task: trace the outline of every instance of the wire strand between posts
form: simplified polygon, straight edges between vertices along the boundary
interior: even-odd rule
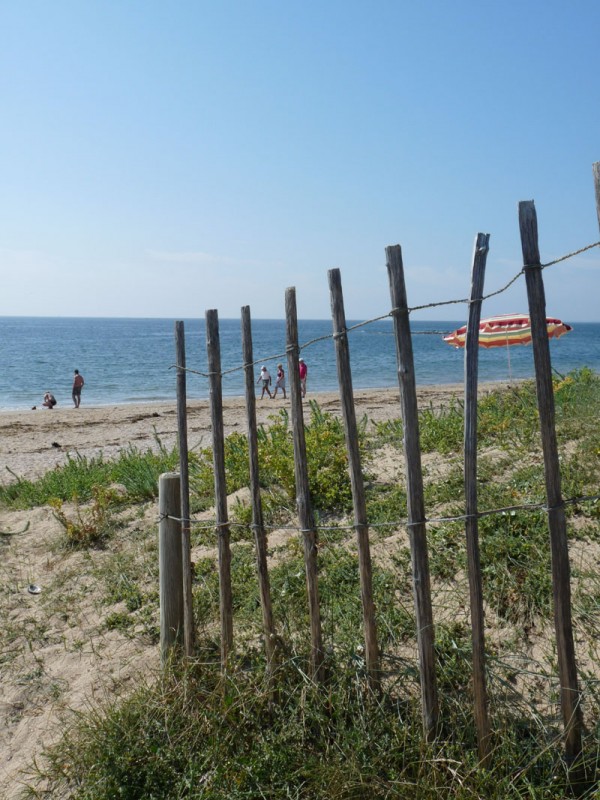
[[[382,523],[354,523],[342,525],[315,526],[307,529],[291,525],[260,525],[256,523],[247,524],[233,521],[219,522],[207,520],[186,519],[172,515],[165,514],[159,515],[158,522],[167,519],[202,530],[230,528],[240,528],[261,529],[267,531],[280,530],[287,530],[299,533],[307,533],[317,531],[327,531],[331,532],[349,530],[360,528],[398,528],[403,527],[410,528],[430,524],[442,524],[483,518],[497,514],[502,515],[519,511],[542,511],[549,513],[559,510],[569,505],[575,505],[586,502],[594,502],[600,500],[600,495],[575,496],[564,500],[554,506],[549,506],[545,503],[519,504],[480,511],[475,513],[436,517],[432,518],[427,517],[420,521],[409,521],[405,518]]]

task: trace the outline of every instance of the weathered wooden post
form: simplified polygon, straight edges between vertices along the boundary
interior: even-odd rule
[[[582,718],[571,614],[570,568],[564,505],[561,490],[561,481],[555,423],[555,412],[549,342],[547,332],[545,295],[538,243],[537,217],[533,201],[521,201],[519,205],[519,222],[531,325],[537,395],[543,454],[552,563],[553,599],[560,686],[561,705],[566,739],[565,753],[568,764],[574,764],[580,758],[582,743]]]
[[[184,621],[181,535],[180,482],[178,473],[163,473],[159,478],[159,595],[160,617],[160,648],[162,661],[165,663],[173,647],[181,641]]]
[[[340,271],[332,268],[328,273],[339,388],[345,429],[345,435],[354,510],[354,521],[357,537],[366,663],[371,688],[379,688],[380,682],[379,655],[372,584],[372,571],[365,494],[360,455],[352,383],[348,340]]]
[[[403,425],[406,468],[408,520],[413,579],[413,591],[416,617],[424,732],[428,740],[434,739],[438,728],[439,707],[435,667],[434,632],[429,569],[419,431],[418,412],[412,343],[401,250],[399,244],[385,248],[395,333],[399,383]]]
[[[272,672],[276,650],[276,639],[273,618],[269,576],[267,561],[267,538],[264,526],[260,489],[255,388],[253,361],[253,349],[251,327],[250,306],[244,306],[241,310],[242,344],[245,379],[245,389],[247,416],[247,433],[249,452],[250,483],[252,512],[252,524],[255,540],[258,579],[263,621],[263,629],[268,672]]]
[[[292,419],[297,510],[303,537],[306,579],[311,635],[311,652],[310,661],[312,677],[317,682],[324,681],[324,657],[318,584],[317,547],[317,533],[310,499],[304,423],[299,372],[299,356],[298,333],[295,289],[291,286],[285,292],[287,360]]]
[[[194,639],[191,551],[189,490],[189,474],[187,428],[186,363],[184,321],[175,321],[175,327],[177,362],[177,380],[176,385],[179,458],[180,468],[181,524],[181,537],[183,580],[184,628],[184,648],[186,656],[191,656],[193,651]]]
[[[478,534],[477,465],[477,405],[478,381],[479,329],[486,263],[489,246],[489,234],[478,233],[476,238],[472,265],[471,292],[465,349],[464,469],[466,522],[465,526],[470,597],[473,662],[474,711],[478,740],[478,752],[481,763],[487,761],[490,754],[490,729],[485,672],[485,650],[483,596]]]
[[[228,657],[233,646],[233,625],[230,536],[227,509],[227,497],[225,467],[221,364],[218,314],[216,310],[206,310],[206,341],[209,377],[214,477],[216,521],[216,530],[217,534],[220,598],[221,642],[221,664],[224,671],[227,666]]]

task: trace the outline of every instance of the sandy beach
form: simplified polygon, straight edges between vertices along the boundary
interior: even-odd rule
[[[130,445],[143,449],[157,447],[157,439],[169,448],[175,444],[177,435],[176,403],[169,403],[91,407],[83,405],[78,409],[63,408],[0,412],[0,483],[7,484],[17,479],[35,479],[46,471],[64,463],[69,454],[90,457],[103,454],[106,459],[116,456],[121,449]],[[371,389],[354,392],[357,419],[366,414],[371,422],[400,417],[399,391],[395,389]],[[190,448],[209,446],[211,425],[208,400],[195,400],[188,403],[188,442]],[[438,385],[418,388],[419,406],[441,406],[452,397],[463,397],[463,384]],[[223,400],[224,433],[246,430],[246,413],[244,397],[230,397]],[[283,408],[290,408],[289,394],[287,402],[282,399],[256,401],[258,424],[268,424],[269,417]],[[316,400],[323,411],[341,414],[339,396],[335,393],[308,393],[307,400]],[[482,392],[498,384],[488,384],[481,387]]]

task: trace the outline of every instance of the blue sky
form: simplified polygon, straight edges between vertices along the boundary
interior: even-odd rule
[[[45,315],[199,317],[212,307],[223,317],[238,317],[241,305],[250,305],[253,318],[283,318],[285,288],[295,285],[300,318],[329,317],[328,268],[341,268],[347,318],[366,319],[389,311],[384,246],[401,243],[410,306],[468,295],[473,243],[478,231],[491,233],[485,290],[498,289],[519,270],[521,263],[517,201],[535,199],[543,263],[600,239],[591,166],[600,159],[599,4],[596,0],[373,2],[266,2],[115,0],[5,0],[0,7],[1,174],[0,249],[4,276],[0,315]],[[548,312],[570,321],[599,320],[600,247],[544,272]],[[527,310],[524,280],[483,307],[484,315]],[[466,308],[422,311],[420,319],[466,318]]]

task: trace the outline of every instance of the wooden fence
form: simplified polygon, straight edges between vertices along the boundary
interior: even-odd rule
[[[582,749],[582,713],[571,617],[570,572],[565,515],[557,446],[549,343],[546,330],[546,308],[534,202],[519,203],[519,223],[530,318],[545,475],[548,521],[551,546],[555,634],[567,763],[576,763]],[[430,741],[440,729],[426,522],[413,351],[401,248],[397,245],[385,248],[396,349],[406,469],[407,509],[424,734]],[[479,327],[489,235],[480,233],[475,239],[465,356],[464,453],[465,525],[470,599],[474,712],[480,761],[489,760],[491,743],[486,682],[483,599],[478,534],[477,477],[477,403]],[[177,400],[180,452],[180,475],[162,475],[160,483],[160,568],[161,646],[164,656],[176,642],[182,641],[186,655],[194,653],[190,551],[190,525],[187,447],[184,324],[177,321]],[[373,595],[369,529],[358,440],[348,342],[340,271],[335,269],[328,272],[339,390],[345,433],[357,541],[366,667],[371,688],[378,692],[381,678],[377,629]],[[303,406],[298,366],[299,352],[295,288],[285,292],[286,346],[294,452],[298,529],[302,533],[310,631],[309,663],[312,677],[318,685],[326,679],[318,577],[318,536],[309,489]],[[218,311],[206,311],[206,335],[210,387],[220,607],[222,668],[226,669],[234,640],[231,577],[231,555],[224,454],[224,433]],[[267,536],[263,520],[259,477],[253,353],[250,308],[242,308],[242,343],[245,378],[252,517],[266,659],[269,672],[278,658],[267,562]],[[599,224],[600,220],[600,161],[593,167]]]

